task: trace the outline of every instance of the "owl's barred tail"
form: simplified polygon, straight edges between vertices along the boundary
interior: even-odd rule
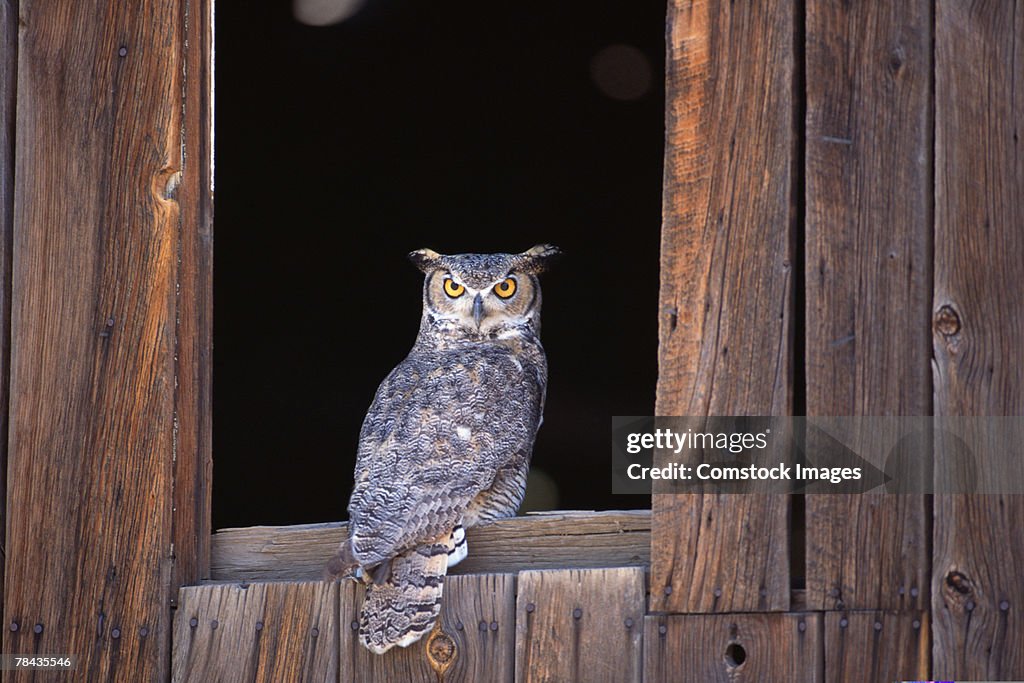
[[[383,583],[367,585],[366,594],[360,613],[359,637],[362,644],[375,653],[382,654],[395,645],[405,647],[417,641],[432,628],[440,612],[443,584],[448,565],[449,553],[455,546],[452,533],[446,533],[429,543],[406,551],[392,559],[390,576]]]

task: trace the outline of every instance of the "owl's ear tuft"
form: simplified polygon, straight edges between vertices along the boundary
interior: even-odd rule
[[[546,271],[557,259],[564,252],[559,248],[550,244],[539,244],[522,253],[520,256],[523,262],[523,270],[537,274]]]
[[[424,273],[428,273],[436,267],[438,261],[442,256],[429,248],[424,248],[413,251],[408,254],[408,258]]]

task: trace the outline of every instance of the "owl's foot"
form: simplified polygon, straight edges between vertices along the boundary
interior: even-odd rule
[[[450,568],[454,566],[464,559],[468,553],[468,545],[464,528],[461,524],[454,527],[451,534],[452,547],[448,552],[448,560],[447,567]]]

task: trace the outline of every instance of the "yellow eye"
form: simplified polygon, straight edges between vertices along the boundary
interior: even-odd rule
[[[504,280],[493,287],[495,292],[500,298],[506,299],[511,297],[515,292],[517,287],[517,283],[515,279],[511,277],[509,277]]]
[[[465,293],[465,288],[462,284],[456,283],[451,277],[444,279],[443,288],[447,295],[452,298],[457,298],[461,296]]]

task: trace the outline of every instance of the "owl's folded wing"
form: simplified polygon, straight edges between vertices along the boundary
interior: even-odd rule
[[[482,491],[490,487],[501,469],[528,457],[539,425],[543,392],[540,374],[511,357],[497,354],[492,357],[460,358],[458,362],[445,362],[442,358],[430,373],[400,364],[380,387],[363,426],[356,470],[356,483],[349,505],[352,555],[364,569],[384,562],[403,550],[449,531],[460,522],[470,502]]]

